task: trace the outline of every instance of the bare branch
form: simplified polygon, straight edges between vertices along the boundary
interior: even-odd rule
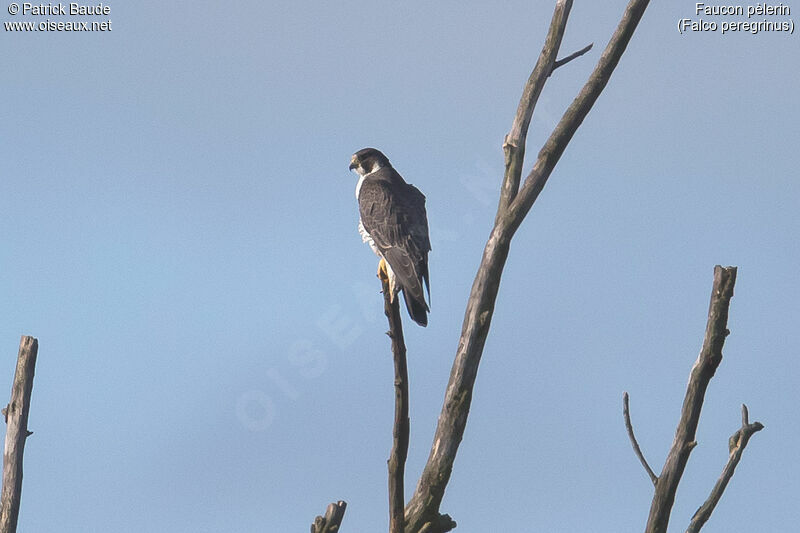
[[[742,426],[729,438],[729,459],[716,483],[707,499],[694,515],[685,533],[698,533],[703,526],[707,522],[716,506],[721,498],[726,487],[733,475],[751,436],[765,427],[759,422],[749,423],[747,407],[743,403],[742,408]]]
[[[590,77],[576,98],[569,107],[539,153],[537,160],[519,192],[509,207],[510,221],[514,231],[519,226],[546,183],[552,171],[578,127],[583,121],[609,80],[628,44],[650,0],[631,0],[617,28]]]
[[[384,310],[389,323],[389,330],[387,334],[391,339],[392,351],[394,363],[395,412],[392,447],[388,463],[388,483],[389,495],[390,533],[403,533],[405,528],[404,469],[408,451],[410,424],[408,412],[409,406],[408,377],[406,353],[398,299],[397,295],[393,295],[389,285],[388,278],[381,277],[384,297]]]
[[[311,526],[311,533],[338,533],[340,527],[344,516],[347,505],[345,501],[339,501],[334,503],[329,504],[326,510],[325,517],[317,516],[314,522]]]
[[[551,73],[552,75],[552,71],[583,55],[592,49],[594,43],[590,43],[590,44],[580,50],[561,59],[554,62]]]
[[[38,351],[38,340],[29,336],[22,336],[20,344],[10,403],[3,411],[7,424],[3,462],[3,478],[2,493],[0,497],[0,533],[12,533],[16,532],[22,490],[24,446],[27,438],[31,433],[27,427],[36,360]]]
[[[649,465],[644,456],[635,437],[631,421],[629,410],[629,397],[627,392],[624,392],[623,397],[623,414],[627,431],[635,453],[648,474],[653,484],[656,485],[658,481],[658,478]]]
[[[461,335],[428,460],[421,475],[414,494],[406,507],[406,533],[417,533],[429,524],[431,533],[448,531],[456,526],[449,516],[438,513],[466,424],[478,368],[490,326],[501,277],[512,237],[532,205],[565,147],[608,81],[647,5],[649,0],[631,0],[621,22],[587,84],[565,114],[541,152],[533,171],[534,177],[528,176],[523,189],[518,189],[524,155],[524,143],[535,103],[556,59],[571,4],[571,0],[558,0],[545,45],[524,92],[510,132],[504,145],[506,156],[506,169],[495,223],[484,250],[481,262],[472,287],[463,322]]]
[[[728,313],[736,278],[737,267],[726,267],[716,266],[704,342],[699,355],[692,368],[679,422],[673,442],[656,486],[645,533],[666,533],[672,507],[677,489],[691,451],[696,445],[695,437],[705,393],[709,383],[722,359],[722,350],[725,339],[729,332],[727,328]]]
[[[505,157],[505,172],[498,210],[498,218],[505,211],[518,192],[524,157],[526,138],[533,111],[543,88],[549,76],[555,68],[556,59],[566,27],[567,21],[572,4],[572,0],[559,0],[556,5],[547,36],[539,57],[523,91],[511,129],[505,139],[503,146]]]

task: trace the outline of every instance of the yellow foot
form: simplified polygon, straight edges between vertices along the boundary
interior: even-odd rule
[[[390,302],[393,302],[395,294],[395,287],[393,281],[390,277],[388,271],[388,266],[383,258],[381,258],[378,266],[378,270],[377,274],[378,278],[382,281],[384,287],[388,287],[390,292]]]
[[[381,258],[378,266],[377,277],[382,281],[389,282],[389,278],[387,270],[387,266],[385,260]]]

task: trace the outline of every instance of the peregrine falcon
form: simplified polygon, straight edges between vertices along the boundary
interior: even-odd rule
[[[378,270],[379,278],[388,280],[391,301],[401,290],[410,316],[419,326],[426,326],[429,309],[423,289],[424,284],[430,299],[428,260],[428,253],[431,249],[428,231],[428,224],[425,207],[425,196],[414,186],[405,182],[383,153],[373,148],[365,148],[353,154],[349,168],[360,176],[355,190],[360,212],[359,231],[364,242],[368,243],[380,259]]]

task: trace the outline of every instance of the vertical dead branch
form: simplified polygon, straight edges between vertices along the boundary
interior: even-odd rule
[[[21,497],[23,473],[23,456],[26,439],[31,434],[27,426],[38,346],[38,340],[29,336],[22,336],[20,344],[10,403],[3,411],[7,425],[3,462],[3,484],[0,499],[0,533],[12,533],[16,531]]]
[[[409,402],[407,361],[399,305],[399,297],[392,298],[392,293],[389,286],[388,279],[381,277],[384,297],[384,310],[389,323],[389,329],[387,333],[391,339],[391,346],[394,362],[395,411],[392,448],[388,462],[388,479],[390,522],[390,533],[403,533],[405,526],[404,471],[409,442],[410,423],[408,414]]]
[[[433,533],[448,531],[456,526],[449,516],[438,513],[468,417],[474,383],[490,325],[502,273],[512,237],[541,191],[563,151],[610,78],[650,0],[630,0],[622,19],[589,79],[575,100],[569,107],[540,152],[531,172],[520,190],[521,169],[524,161],[525,141],[534,107],[544,84],[557,65],[556,61],[572,2],[568,0],[557,0],[546,40],[536,65],[526,85],[510,131],[504,140],[505,170],[495,224],[488,239],[471,291],[462,327],[462,331],[429,457],[413,495],[406,509],[407,533],[417,533],[424,530]]]
[[[720,499],[728,483],[732,477],[751,436],[765,427],[759,422],[749,423],[749,417],[747,407],[743,403],[742,408],[742,426],[729,438],[729,459],[720,476],[707,499],[695,513],[685,533],[698,533],[703,526],[707,522]]]
[[[545,42],[538,59],[524,89],[510,130],[505,139],[503,146],[505,157],[505,174],[501,190],[498,216],[505,212],[507,208],[518,192],[524,158],[526,139],[535,106],[549,76],[555,67],[556,59],[566,27],[567,20],[572,6],[572,0],[562,1],[557,2]]]
[[[310,529],[311,533],[338,533],[342,521],[346,510],[346,502],[342,501],[340,501],[329,504],[326,510],[325,516],[317,516]]]
[[[725,339],[729,332],[727,324],[730,301],[733,295],[737,268],[716,266],[714,270],[714,279],[703,346],[697,359],[692,368],[680,418],[672,445],[656,485],[645,533],[666,533],[676,491],[691,451],[696,444],[695,435],[707,387],[722,359],[722,350]]]

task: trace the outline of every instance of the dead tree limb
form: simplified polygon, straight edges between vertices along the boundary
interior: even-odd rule
[[[652,481],[653,485],[657,485],[658,478],[651,468],[645,458],[635,437],[629,411],[629,397],[627,392],[623,392],[623,414],[630,441],[636,455]]]
[[[551,72],[558,68],[583,55],[592,49],[594,43],[590,43],[590,44],[583,48],[561,59],[554,62],[553,67]]]
[[[314,522],[311,526],[311,533],[338,533],[342,521],[346,510],[346,502],[342,501],[339,501],[334,503],[329,504],[326,510],[325,516],[317,516]]]
[[[707,387],[722,359],[722,350],[725,339],[730,332],[727,328],[727,324],[730,301],[733,295],[737,268],[716,266],[714,270],[714,279],[703,346],[697,359],[692,368],[679,422],[674,439],[661,473],[658,478],[645,532],[650,533],[666,533],[671,511],[678,485],[688,460],[691,451],[696,445],[695,436]]]
[[[387,277],[379,276],[382,283],[382,290],[384,297],[384,309],[389,325],[387,333],[391,340],[391,347],[394,363],[395,415],[394,419],[392,447],[388,461],[388,489],[389,497],[390,533],[403,533],[405,526],[404,471],[408,451],[410,427],[407,359],[398,298],[392,294]],[[335,533],[339,530],[346,506],[344,500],[328,505],[325,517],[317,516],[311,527],[311,533]]]
[[[404,470],[408,451],[410,427],[409,414],[409,395],[406,350],[399,307],[399,299],[397,295],[393,295],[387,278],[381,277],[384,297],[384,310],[389,323],[389,330],[387,334],[391,339],[391,346],[394,364],[395,411],[393,433],[393,442],[388,464],[388,479],[390,522],[390,533],[403,533],[405,527]]]
[[[631,0],[627,6],[622,18],[592,73],[578,95],[568,108],[540,151],[533,168],[526,178],[524,183],[508,209],[508,216],[511,226],[515,232],[546,183],[552,171],[575,132],[591,109],[608,82],[647,7],[649,0]]]
[[[512,237],[538,196],[567,145],[609,80],[650,0],[631,0],[616,30],[584,87],[569,107],[541,150],[531,172],[520,189],[526,137],[535,105],[546,81],[554,68],[572,4],[572,0],[558,0],[541,53],[524,89],[511,129],[504,142],[505,169],[495,223],[488,240],[472,287],[463,322],[462,331],[429,457],[413,495],[406,508],[406,533],[418,533],[426,528],[432,533],[449,531],[456,525],[449,516],[440,514],[439,509],[466,425],[475,379],[490,325],[502,273]]]
[[[7,424],[3,462],[3,478],[2,493],[0,497],[0,533],[12,533],[16,531],[22,490],[24,448],[27,437],[33,433],[28,430],[28,419],[38,345],[37,339],[29,336],[22,336],[20,343],[10,402],[2,411]]]
[[[495,225],[500,221],[500,216],[504,215],[518,191],[524,160],[527,134],[535,106],[549,76],[554,71],[557,56],[565,30],[572,4],[571,0],[559,0],[556,5],[545,42],[537,61],[523,91],[511,128],[504,141],[503,148],[505,156],[505,170],[499,205]]]
[[[742,426],[729,438],[729,459],[720,476],[707,499],[695,513],[685,533],[698,533],[703,526],[707,522],[720,499],[728,483],[732,477],[751,436],[765,427],[759,422],[749,423],[749,416],[747,408],[743,403],[742,408]]]

